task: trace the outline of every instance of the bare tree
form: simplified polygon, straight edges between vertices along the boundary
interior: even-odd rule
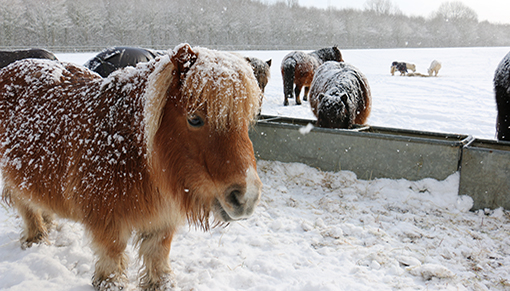
[[[510,45],[510,24],[478,23],[476,12],[458,2],[445,3],[429,18],[405,16],[390,0],[366,0],[365,10],[349,9],[325,9],[301,7],[298,0],[279,0],[267,5],[268,0],[144,0],[143,6],[134,0],[0,0],[0,47],[67,47],[72,46],[96,48],[118,45],[145,46],[166,49],[182,42],[215,48],[242,49],[262,48],[293,49],[316,49],[337,44],[345,48],[410,47],[495,46]]]
[[[449,2],[445,2],[440,5],[437,11],[433,12],[432,18],[438,18],[442,19],[446,21],[461,21],[478,22],[478,16],[476,12],[472,9],[466,5],[459,1],[453,1]]]
[[[378,15],[400,14],[401,14],[401,12],[397,5],[393,4],[391,0],[367,0],[364,5],[365,9],[365,10],[374,12]]]
[[[299,0],[286,0],[288,6],[291,7],[295,7],[299,6]]]

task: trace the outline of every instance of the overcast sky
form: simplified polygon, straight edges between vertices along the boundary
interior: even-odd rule
[[[477,13],[479,21],[487,20],[494,23],[505,23],[510,24],[510,0],[455,0],[461,2],[471,8]],[[408,15],[428,17],[434,11],[444,2],[449,2],[446,0],[392,0],[392,3],[398,7],[404,14]],[[366,1],[362,0],[299,0],[299,4],[302,6],[313,6],[321,8],[327,8],[329,5],[340,9],[343,8],[350,8],[363,9]],[[281,0],[269,0],[269,2],[283,1]]]

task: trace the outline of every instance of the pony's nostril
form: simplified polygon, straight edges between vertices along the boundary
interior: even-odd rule
[[[234,190],[230,192],[227,197],[227,202],[229,203],[236,208],[241,207],[242,203],[241,200],[243,199],[244,193],[239,190]]]

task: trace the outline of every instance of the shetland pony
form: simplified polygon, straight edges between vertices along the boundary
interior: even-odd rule
[[[314,76],[310,91],[310,105],[313,112],[317,119],[317,124],[319,127],[334,128],[350,128],[355,124],[364,124],[369,116],[371,109],[371,91],[367,79],[364,74],[352,65],[342,62],[326,62],[317,69]]]
[[[42,49],[31,49],[24,50],[8,51],[0,51],[0,69],[18,60],[30,58],[46,59],[53,60],[57,60],[56,56],[52,53],[46,50]]]
[[[131,234],[135,234],[141,263],[140,286],[146,290],[168,290],[171,286],[171,271],[168,260],[171,242],[177,229],[186,220],[206,230],[214,225],[246,218],[252,214],[260,198],[261,183],[256,171],[256,163],[248,129],[258,111],[260,91],[250,67],[245,60],[232,54],[191,47],[185,43],[153,61],[117,71],[105,79],[83,67],[71,64],[38,60],[20,61],[0,71],[0,167],[4,181],[3,200],[17,209],[26,225],[21,240],[23,248],[47,240],[47,233],[53,214],[81,222],[92,239],[92,246],[97,257],[93,281],[96,290],[122,289],[126,279],[127,259],[125,249]],[[215,221],[208,219],[212,211]]]
[[[270,77],[270,67],[272,63],[271,59],[265,62],[257,58],[253,57],[245,57],[245,58],[251,66],[253,70],[254,75],[263,94]]]
[[[510,52],[502,59],[495,72],[494,81],[493,79],[494,86],[495,96],[497,108],[497,114],[496,131],[498,140],[506,141],[510,141]]]
[[[297,106],[301,104],[300,94],[302,86],[305,88],[303,97],[303,101],[307,101],[310,85],[313,79],[315,70],[323,63],[327,61],[335,61],[342,62],[343,60],[340,50],[336,46],[331,48],[324,48],[307,54],[307,53],[296,51],[290,53],[283,58],[281,65],[281,72],[283,81],[284,93],[284,106],[287,106],[289,103],[288,99],[293,97],[295,93]]]
[[[416,71],[415,66],[415,65],[408,63],[404,62],[400,62],[394,61],[391,66],[390,72],[392,76],[397,71],[399,71],[401,75],[405,75],[408,73],[408,69],[412,70],[414,72]]]
[[[165,52],[147,49],[132,47],[111,47],[102,51],[93,58],[87,61],[84,66],[104,77],[106,77],[119,68],[123,68],[129,66],[134,66],[141,62],[147,62],[154,59],[158,56],[165,54]]]
[[[441,68],[442,67],[440,62],[436,60],[433,60],[430,65],[428,69],[428,72],[429,76],[432,76],[433,73],[435,77],[436,76],[437,76],[439,71]]]
[[[265,62],[257,58],[251,57],[245,57],[245,60],[251,65],[253,72],[254,75],[257,81],[262,94],[260,95],[259,106],[261,107],[263,102],[264,96],[264,91],[270,77],[270,68],[272,61],[271,59]]]

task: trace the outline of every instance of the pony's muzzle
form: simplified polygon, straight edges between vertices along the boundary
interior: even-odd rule
[[[224,199],[218,199],[214,205],[214,213],[225,222],[238,220],[247,218],[252,215],[260,200],[262,184],[254,168],[247,169],[246,178],[246,183],[243,185],[237,184],[230,187],[224,192]]]

